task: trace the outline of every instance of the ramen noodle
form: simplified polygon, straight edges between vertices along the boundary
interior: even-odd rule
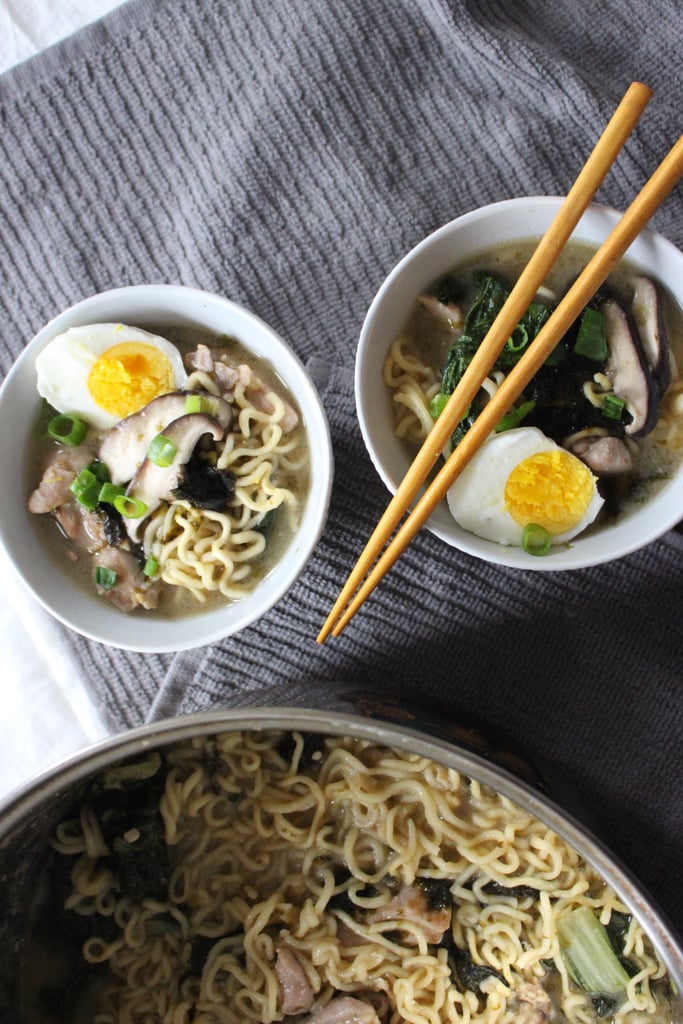
[[[196,739],[105,774],[92,788],[74,817],[59,824],[52,842],[67,883],[64,907],[70,921],[83,929],[82,958],[105,974],[81,1019],[76,1006],[70,1019],[102,1024],[267,1024],[283,1020],[361,1024],[509,1024],[513,1021],[591,1024],[603,1016],[619,1024],[670,1020],[669,979],[637,921],[584,859],[541,821],[482,784],[428,758],[357,738],[337,738],[269,730],[232,732]],[[578,911],[589,916],[605,935],[617,932],[624,983],[619,993],[586,992],[577,983],[563,951],[560,925]],[[132,786],[131,813],[120,814],[125,785]],[[140,788],[150,796],[148,807],[140,801]],[[151,778],[136,784],[136,771]]]
[[[161,328],[165,337],[138,332],[143,341],[128,344],[146,351],[149,337],[174,356],[174,377],[159,381],[148,368],[142,381],[160,392],[139,409],[141,384],[130,399],[134,412],[119,419],[95,405],[92,420],[87,420],[93,376],[103,358],[96,359],[85,384],[69,383],[76,409],[82,409],[87,434],[77,445],[43,435],[36,452],[38,485],[29,498],[29,510],[42,515],[51,549],[69,569],[126,612],[159,607],[162,614],[184,614],[204,608],[210,600],[240,600],[273,568],[297,528],[308,491],[310,460],[305,428],[291,395],[266,362],[247,352],[235,339],[219,338],[199,329]],[[119,325],[95,325],[79,329],[85,340],[62,335],[53,342],[59,347],[95,344],[103,333],[106,343],[137,330]],[[50,359],[39,380],[44,394],[64,408],[66,400],[57,370]],[[102,369],[100,389],[122,403],[127,395],[117,379],[112,383]],[[47,428],[71,419],[49,408]],[[128,355],[124,369],[142,364],[142,356]]]

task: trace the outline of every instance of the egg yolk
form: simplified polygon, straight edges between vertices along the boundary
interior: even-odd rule
[[[515,521],[522,526],[532,523],[544,527],[551,536],[562,534],[578,525],[586,514],[594,493],[594,483],[592,475],[584,464],[563,449],[544,451],[522,460],[510,473],[505,485],[505,503],[508,511]]]
[[[90,394],[99,407],[112,415],[123,418],[139,410],[159,395],[172,390],[174,386],[174,376],[172,367],[166,356],[152,345],[138,342],[122,342],[107,349],[100,355],[91,368],[87,383]]]

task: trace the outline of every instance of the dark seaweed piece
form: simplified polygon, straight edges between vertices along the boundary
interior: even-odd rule
[[[536,403],[525,419],[525,425],[538,427],[543,433],[560,443],[567,437],[580,430],[593,426],[607,427],[616,436],[623,436],[623,426],[617,421],[607,421],[599,408],[593,406],[583,393],[583,386],[586,379],[586,372],[573,357],[559,366],[543,366],[529,384],[524,393],[525,399]]]
[[[119,890],[133,900],[139,902],[146,898],[162,900],[167,897],[169,868],[168,851],[163,828],[163,822],[160,818],[138,825],[123,835],[116,836],[112,841],[113,866]]]
[[[276,508],[266,512],[260,522],[253,527],[254,530],[262,535],[267,540],[270,536],[273,530],[273,527],[276,521],[279,509]]]
[[[159,806],[166,778],[163,756],[155,751],[142,757],[127,760],[108,769],[96,778],[84,800],[97,816],[104,841],[112,852],[110,857],[102,859],[112,868],[120,888],[134,899],[141,899],[146,895],[162,899],[167,895],[168,851],[164,834],[164,825]],[[132,842],[132,837],[138,834],[139,838]]]
[[[185,465],[181,482],[173,492],[175,497],[187,501],[195,507],[216,511],[222,511],[235,494],[235,476],[230,470],[218,470],[199,455],[194,455]]]
[[[631,923],[632,917],[630,914],[613,910],[609,921],[605,926],[609,941],[619,960],[629,976],[632,977],[637,971],[637,967],[624,953],[627,934]]]
[[[596,1014],[599,1018],[603,1018],[614,1015],[619,1005],[619,1001],[610,996],[604,995],[596,995],[591,998],[591,1002]]]
[[[119,512],[110,504],[100,503],[97,511],[102,520],[102,532],[108,544],[112,547],[119,547],[127,538],[127,534],[123,518]]]
[[[417,877],[416,883],[424,893],[427,906],[429,910],[436,911],[445,909],[452,906],[453,902],[450,890],[450,883],[446,880]]]
[[[530,886],[524,885],[520,885],[508,887],[494,880],[492,880],[482,887],[482,891],[488,895],[492,895],[511,896],[517,898],[523,898],[527,897],[538,898],[538,890]]]
[[[480,985],[489,978],[494,977],[503,982],[505,981],[503,975],[492,967],[475,963],[469,952],[456,946],[451,940],[448,946],[448,959],[453,977],[459,982],[462,989],[471,991],[480,994]]]
[[[624,947],[626,938],[632,919],[632,915],[622,912],[616,911],[612,911],[609,922],[605,926],[611,944],[617,953],[622,952]]]

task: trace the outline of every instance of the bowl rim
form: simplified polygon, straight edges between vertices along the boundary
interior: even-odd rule
[[[522,230],[505,234],[505,242],[540,237],[565,197],[542,195],[507,198],[468,211],[435,228],[403,255],[385,277],[368,307],[359,335],[354,371],[354,392],[358,422],[365,446],[375,469],[390,493],[394,494],[411,461],[405,452],[398,456],[395,450],[388,454],[384,443],[386,423],[391,415],[388,396],[386,404],[378,401],[376,384],[372,395],[367,365],[377,342],[378,325],[389,297],[395,298],[402,286],[402,279],[436,248],[444,245],[455,232],[467,231],[476,225],[491,223],[501,216],[534,216],[545,220],[545,225],[533,234]],[[425,524],[426,529],[448,545],[476,558],[504,567],[529,571],[563,571],[591,567],[620,558],[639,550],[662,536],[680,521],[683,504],[683,464],[646,504],[652,514],[634,530],[630,525],[634,519],[642,520],[642,510],[634,510],[618,522],[607,527],[613,540],[620,542],[606,549],[599,539],[605,533],[598,531],[582,535],[543,558],[531,557],[521,549],[484,540],[457,525],[442,502]],[[683,253],[662,234],[646,226],[626,252],[624,259],[642,263],[646,252],[677,263],[683,273]],[[570,241],[580,241],[588,226],[604,238],[622,215],[615,207],[591,201],[572,234]],[[466,260],[498,244],[494,241],[467,250]],[[449,268],[444,264],[424,280],[423,287]],[[384,334],[385,352],[391,339]],[[595,246],[597,241],[583,238]],[[373,372],[372,378],[376,383],[378,376]]]
[[[294,703],[276,703],[214,708],[150,722],[94,743],[47,768],[0,800],[0,847],[4,846],[41,801],[49,803],[53,797],[63,799],[64,795],[93,774],[111,766],[114,755],[118,761],[195,737],[238,729],[303,731],[341,737],[350,735],[393,746],[441,762],[472,777],[529,811],[569,843],[601,874],[636,917],[656,947],[679,991],[683,993],[683,949],[664,913],[629,868],[592,831],[556,801],[504,767],[450,739],[430,733],[429,727],[392,721],[379,714],[370,717],[354,712],[307,707]]]
[[[25,537],[0,514],[0,543],[16,579],[51,617],[81,636],[114,648],[142,653],[173,653],[207,645],[239,632],[269,612],[303,573],[327,523],[334,475],[334,460],[330,429],[322,400],[310,375],[299,356],[270,324],[246,307],[218,293],[186,285],[169,283],[151,283],[117,287],[89,295],[56,314],[35,333],[12,365],[0,388],[0,411],[5,409],[8,399],[20,384],[27,389],[37,355],[52,338],[75,323],[106,322],[102,316],[96,317],[97,310],[123,301],[132,306],[170,304],[169,316],[177,322],[202,324],[195,310],[223,310],[262,340],[256,354],[269,361],[301,409],[311,448],[311,477],[309,493],[296,534],[270,573],[242,600],[218,606],[210,611],[172,619],[128,615],[70,582],[68,593],[73,593],[76,608],[53,592],[48,598],[36,576],[26,569],[32,562],[24,548],[31,529],[27,524]],[[228,330],[249,350],[254,348],[239,330]],[[287,370],[283,374],[268,353],[272,349],[277,361],[286,363]],[[55,575],[68,582],[67,574],[55,565]],[[85,624],[78,619],[83,608],[90,610]],[[145,326],[145,313],[129,315]],[[0,495],[0,512],[11,498]],[[287,564],[288,552],[292,565],[278,573],[278,566]]]

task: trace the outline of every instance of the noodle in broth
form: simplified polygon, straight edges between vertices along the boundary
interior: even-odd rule
[[[92,923],[81,951],[88,964],[108,966],[107,980],[87,1018],[95,1024],[267,1024],[283,1020],[437,1024],[565,1021],[592,1024],[598,1019],[592,998],[572,981],[560,950],[556,920],[579,907],[588,907],[607,927],[617,919],[626,922],[623,954],[630,964],[628,987],[606,1012],[617,1024],[670,1019],[668,978],[643,932],[614,893],[577,852],[538,819],[481,784],[429,759],[362,739],[309,736],[272,731],[230,732],[181,744],[167,752],[158,805],[168,863],[156,865],[163,891],[124,893],[112,849],[140,839],[134,824],[114,840],[106,800],[85,801],[76,818],[60,824],[52,844],[70,873],[66,911]]]

